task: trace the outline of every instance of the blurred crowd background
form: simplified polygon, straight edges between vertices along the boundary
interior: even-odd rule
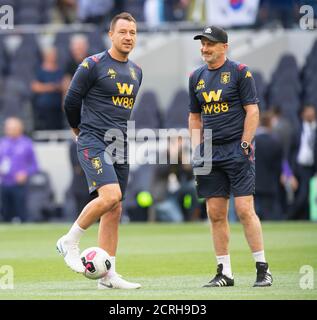
[[[262,67],[251,68],[260,100],[261,120],[256,136],[256,190],[255,201],[257,212],[261,220],[317,220],[317,185],[315,176],[317,172],[317,42],[316,25],[317,1],[275,0],[122,0],[0,0],[0,6],[9,5],[14,9],[14,29],[0,28],[0,181],[1,185],[0,222],[72,221],[90,199],[84,175],[77,158],[76,148],[63,112],[63,99],[73,75],[84,58],[107,49],[109,45],[107,34],[110,20],[116,13],[129,11],[138,21],[140,47],[135,49],[135,59],[143,69],[145,77],[142,90],[133,111],[136,129],[187,128],[188,106],[187,84],[189,72],[200,65],[199,46],[192,52],[163,50],[178,45],[178,39],[187,39],[191,43],[192,35],[208,24],[222,25],[235,40],[231,54],[244,49]],[[207,219],[204,199],[197,199],[191,166],[187,164],[146,165],[132,165],[122,221],[154,221],[177,222]],[[293,50],[281,50],[276,56],[274,46],[264,62],[252,40],[264,38],[262,31],[267,31],[270,37],[287,38]],[[313,26],[305,30],[300,29],[301,7],[309,5],[313,12]],[[184,140],[175,136],[167,150],[170,157],[182,155]],[[230,206],[230,221],[236,221],[234,207]],[[163,67],[156,58],[162,56],[165,74],[155,69]],[[306,51],[301,50],[302,43],[296,39],[310,40],[305,44]],[[246,48],[238,47],[243,37]],[[180,82],[175,74],[184,77]],[[156,88],[150,88],[157,81]],[[174,52],[179,52],[175,59]]]

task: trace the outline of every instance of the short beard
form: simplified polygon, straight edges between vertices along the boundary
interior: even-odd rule
[[[213,54],[206,59],[203,55],[202,57],[203,61],[209,64],[212,64],[216,62],[219,57],[218,55],[214,53],[215,54]]]

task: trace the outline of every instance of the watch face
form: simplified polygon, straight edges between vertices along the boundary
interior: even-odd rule
[[[248,147],[248,143],[247,142],[243,142],[242,141],[241,146],[243,149],[247,149]]]

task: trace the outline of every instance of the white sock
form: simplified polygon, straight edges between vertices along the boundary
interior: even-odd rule
[[[68,239],[72,240],[73,241],[78,242],[84,233],[86,231],[80,227],[77,223],[78,222],[75,222],[67,234]]]
[[[233,277],[231,269],[230,255],[225,255],[221,256],[216,256],[217,262],[217,264],[221,264],[223,265],[223,269],[222,273],[228,277],[230,278],[234,278]]]
[[[261,262],[266,263],[265,254],[263,249],[262,251],[254,252],[253,251],[253,255],[255,262]],[[270,272],[269,268],[267,271],[270,273]]]
[[[264,262],[264,263],[266,262],[265,257],[264,250],[256,252],[253,252],[253,255],[255,262]]]
[[[108,273],[109,276],[112,276],[116,274],[116,270],[114,269],[116,269],[115,262],[116,257],[114,256],[110,256],[111,267]]]

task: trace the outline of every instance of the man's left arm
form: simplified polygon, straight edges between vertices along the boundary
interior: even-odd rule
[[[246,141],[250,145],[255,135],[256,130],[259,122],[259,111],[257,93],[255,83],[252,74],[249,69],[246,65],[241,64],[238,66],[239,78],[239,90],[241,103],[246,113],[244,124],[244,128],[242,136],[241,141]],[[248,154],[249,150],[247,148],[244,153]]]
[[[64,108],[68,122],[75,136],[78,136],[79,132],[78,127],[81,121],[81,113],[82,101],[91,87],[95,81],[97,76],[96,67],[96,62],[90,58],[86,58],[79,66],[71,81],[70,85],[65,97],[64,104]]]
[[[255,135],[256,130],[259,122],[259,109],[257,104],[250,104],[243,107],[246,113],[244,124],[244,128],[242,137],[241,141],[247,141],[250,145]],[[248,152],[248,150],[245,151]]]

